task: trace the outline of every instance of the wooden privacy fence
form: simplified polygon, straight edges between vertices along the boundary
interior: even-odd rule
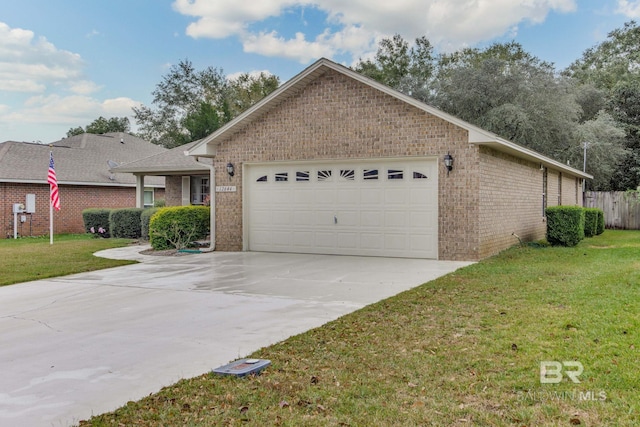
[[[605,224],[606,228],[624,229],[640,229],[640,200],[637,193],[613,192],[601,192],[587,191],[584,195],[584,207],[595,207],[604,210]]]

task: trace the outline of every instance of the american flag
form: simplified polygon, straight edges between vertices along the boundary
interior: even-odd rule
[[[50,152],[50,159],[48,173],[48,182],[50,185],[50,196],[51,202],[54,208],[58,211],[60,210],[60,203],[58,187],[56,174],[54,166],[53,152]]]

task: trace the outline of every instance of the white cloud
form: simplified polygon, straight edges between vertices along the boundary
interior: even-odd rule
[[[320,36],[314,41],[307,41],[304,34],[297,32],[295,38],[287,40],[281,37],[280,38],[275,31],[270,33],[261,33],[257,35],[250,35],[245,38],[243,47],[245,52],[250,53],[258,53],[266,56],[286,58],[300,61],[302,63],[306,63],[314,59],[325,56],[330,57],[335,53],[335,48]]]
[[[99,91],[102,87],[91,81],[86,80],[82,80],[77,82],[72,83],[69,87],[70,91],[76,94],[83,95],[87,95]]]
[[[550,12],[568,13],[576,10],[576,0],[396,0],[391,2],[387,0],[262,0],[258,2],[242,2],[235,0],[176,0],[172,5],[179,13],[197,18],[186,29],[187,35],[194,37],[223,38],[234,36],[240,38],[245,51],[270,56],[294,59],[305,63],[322,56],[349,55],[354,59],[375,50],[379,38],[399,33],[408,41],[424,35],[435,45],[444,50],[450,50],[474,44],[507,34],[515,35],[520,24],[527,22],[534,24],[543,22]],[[258,33],[249,31],[250,26],[259,23],[266,26],[268,19],[283,18],[292,8],[314,7],[326,13],[325,29],[319,34],[296,33],[292,38],[286,38],[274,30],[268,28]],[[637,1],[619,0],[621,4],[638,8]],[[299,13],[299,26],[305,27],[304,13]],[[295,14],[287,14],[289,19]]]
[[[630,18],[640,18],[640,0],[618,0],[618,5],[617,12],[622,14]]]
[[[94,94],[103,88],[99,85],[84,78],[84,63],[80,55],[59,49],[43,37],[36,37],[32,31],[18,28],[10,28],[7,24],[0,22],[0,90],[4,104],[0,104],[0,134],[3,138],[52,140],[63,136],[69,128],[89,124],[99,116],[110,117],[127,117],[131,119],[133,107],[141,104],[129,98],[98,99]]]
[[[39,123],[58,123],[62,125],[75,126],[88,124],[100,116],[110,117],[132,116],[132,106],[137,106],[141,104],[129,98],[115,98],[102,101],[91,97],[81,95],[63,96],[55,94],[51,95],[39,95],[29,98],[20,110],[6,111],[0,117],[0,122]]]
[[[48,85],[74,82],[81,78],[83,63],[79,55],[59,49],[42,37],[36,38],[32,31],[16,28],[12,29],[7,24],[0,22],[0,90],[19,92],[43,92]]]

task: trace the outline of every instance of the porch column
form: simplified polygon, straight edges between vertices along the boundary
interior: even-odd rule
[[[145,176],[143,175],[136,175],[136,207],[139,208],[144,208],[144,182]]]

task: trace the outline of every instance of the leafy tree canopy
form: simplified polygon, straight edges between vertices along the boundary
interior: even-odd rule
[[[130,132],[130,123],[128,117],[115,117],[108,119],[101,116],[95,120],[84,128],[82,127],[70,128],[66,136],[69,137],[85,133],[102,134],[112,132]]]
[[[139,127],[139,132],[142,137],[154,143],[170,148],[178,146],[204,137],[215,131],[277,88],[280,80],[275,76],[263,74],[256,76],[244,74],[230,81],[220,68],[208,67],[203,70],[196,70],[190,61],[185,60],[172,67],[169,72],[156,87],[153,93],[152,107],[144,106],[134,109],[134,116]]]

